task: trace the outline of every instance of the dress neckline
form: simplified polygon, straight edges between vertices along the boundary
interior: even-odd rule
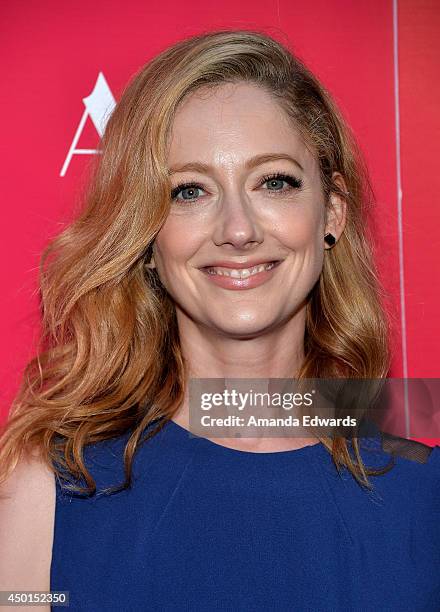
[[[278,451],[256,452],[236,449],[219,444],[207,438],[194,434],[187,429],[177,423],[171,418],[168,423],[175,432],[179,435],[183,435],[187,439],[197,440],[199,444],[216,452],[226,455],[230,455],[256,457],[270,457],[274,456],[283,457],[291,456],[300,457],[307,456],[323,450],[328,452],[321,441],[310,445],[295,449],[290,449],[282,451]]]

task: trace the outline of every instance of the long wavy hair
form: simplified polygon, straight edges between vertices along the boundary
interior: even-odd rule
[[[44,461],[72,492],[94,495],[97,486],[84,461],[85,446],[129,433],[123,456],[125,481],[105,492],[114,492],[132,486],[132,460],[138,447],[163,427],[181,405],[188,379],[187,367],[181,351],[174,305],[154,271],[146,267],[155,237],[169,213],[170,185],[166,160],[170,131],[177,107],[184,97],[198,88],[240,81],[256,83],[271,94],[317,157],[326,203],[332,191],[347,199],[347,220],[344,232],[332,250],[326,252],[322,272],[308,299],[305,336],[305,358],[297,378],[385,378],[389,369],[389,322],[371,248],[371,213],[374,197],[364,160],[349,127],[327,91],[305,65],[287,47],[264,33],[246,30],[220,30],[187,38],[168,48],[143,66],[128,84],[109,119],[101,143],[101,155],[96,157],[82,207],[75,220],[48,244],[42,253],[39,278],[42,325],[36,355],[26,366],[0,439],[0,482],[8,477],[26,449],[37,449]],[[369,476],[385,472],[368,468],[362,460],[358,438],[319,438],[331,454],[337,467],[346,466],[361,485],[372,488]],[[348,196],[331,180],[333,171],[341,173],[347,186]]]

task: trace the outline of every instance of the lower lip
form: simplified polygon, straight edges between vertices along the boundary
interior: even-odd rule
[[[202,269],[201,270],[205,277],[213,283],[222,288],[233,290],[241,290],[250,289],[262,285],[270,279],[283,261],[278,261],[271,269],[262,271],[242,279],[234,278],[227,276],[213,274],[209,274],[206,270]]]

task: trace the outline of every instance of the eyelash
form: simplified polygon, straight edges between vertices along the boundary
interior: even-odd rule
[[[287,189],[279,190],[267,190],[276,193],[284,194],[292,189],[301,190],[303,186],[303,180],[284,173],[275,173],[263,176],[258,186],[259,188],[265,183],[271,180],[283,180],[291,186]],[[193,182],[189,182],[185,183],[182,183],[176,186],[171,192],[171,199],[175,200],[180,191],[190,188],[204,189],[203,187],[197,183]],[[197,200],[197,198],[185,201],[191,203]]]

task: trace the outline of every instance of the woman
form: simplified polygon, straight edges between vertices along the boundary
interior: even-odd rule
[[[189,435],[189,381],[193,379],[385,378],[389,368],[388,325],[366,233],[368,179],[354,140],[328,93],[302,63],[277,41],[252,31],[219,31],[185,39],[157,56],[133,78],[109,120],[83,214],[47,249],[43,259],[41,282],[45,335],[39,356],[29,364],[2,441],[1,458],[9,500],[2,500],[3,540],[2,588],[68,591],[72,610],[440,610],[439,449],[411,442],[402,454],[391,437],[347,438],[343,436],[214,438]]]

